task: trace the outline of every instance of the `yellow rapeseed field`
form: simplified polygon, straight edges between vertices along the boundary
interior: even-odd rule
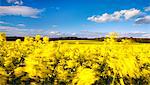
[[[136,44],[128,40],[122,40],[122,42],[116,42],[115,39],[116,35],[112,35],[104,41],[99,44],[90,45],[86,44],[87,45],[82,45],[78,42],[73,45],[69,45],[68,43],[63,43],[60,41],[57,42],[53,41],[49,41],[49,37],[44,37],[42,41],[40,35],[38,35],[34,38],[29,37],[25,37],[24,41],[19,40],[19,39],[12,43],[8,43],[4,34],[0,34],[0,85],[57,85],[150,85],[150,44]]]

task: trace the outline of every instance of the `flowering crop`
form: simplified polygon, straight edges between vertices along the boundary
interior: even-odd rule
[[[19,39],[15,42],[9,43],[6,41],[5,34],[0,34],[0,85],[12,84],[16,85],[20,84],[42,85],[69,85],[104,85],[106,84],[111,85],[115,85],[119,84],[124,85],[134,84],[137,85],[150,85],[150,44],[138,44],[131,42],[128,40],[122,40],[122,42],[116,42],[115,39],[116,36],[111,36],[105,39],[105,41],[100,44],[88,45],[82,45],[78,42],[75,43],[74,46],[70,45],[67,43],[62,43],[61,41],[57,42],[53,41],[49,41],[49,37],[44,37],[42,41],[40,35],[38,35],[34,38],[29,37],[25,37],[24,41],[19,40]]]

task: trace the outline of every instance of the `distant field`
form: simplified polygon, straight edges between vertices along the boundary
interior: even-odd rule
[[[59,42],[59,41],[63,43],[74,44],[78,43],[79,44],[101,44],[102,42],[94,40],[59,40],[54,42]]]
[[[74,44],[78,42],[78,43],[83,44],[95,44],[99,43],[97,44],[101,43],[101,41],[93,40],[58,40],[53,42],[59,42],[63,43]],[[7,41],[10,42],[16,42],[14,41]]]
[[[103,42],[102,41],[94,40],[58,40],[53,42],[58,42],[70,44],[78,44],[76,43],[84,45],[85,43],[85,45],[89,44],[90,45],[99,44],[103,44]],[[136,42],[138,43],[135,42],[134,44],[150,44],[150,43],[140,43]],[[8,41],[8,43],[11,43],[16,41]]]

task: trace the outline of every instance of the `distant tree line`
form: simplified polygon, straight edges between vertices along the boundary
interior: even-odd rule
[[[91,40],[104,41],[104,39],[107,37],[95,38],[85,38],[71,37],[61,37],[57,38],[52,38],[48,39],[51,41],[62,40]],[[125,37],[121,37],[123,38],[119,38],[115,39],[119,42],[123,39],[127,39],[131,40],[135,42],[144,43],[150,43],[150,38],[137,38],[129,37],[131,38]],[[24,39],[24,37],[6,37],[6,40],[9,41],[14,41],[18,39],[20,39],[22,42]],[[42,39],[42,38],[41,37],[41,39]]]

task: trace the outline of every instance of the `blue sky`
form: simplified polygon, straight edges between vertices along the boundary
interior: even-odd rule
[[[98,36],[93,33],[98,33],[117,32],[121,33],[124,35],[129,36],[129,33],[131,33],[133,37],[150,37],[150,0],[122,0],[124,1],[116,0],[0,0],[0,31],[4,31],[5,32],[9,35],[28,35],[41,34],[45,35],[54,36],[70,35],[77,36],[85,34],[87,37],[91,35],[91,37],[93,37]]]

